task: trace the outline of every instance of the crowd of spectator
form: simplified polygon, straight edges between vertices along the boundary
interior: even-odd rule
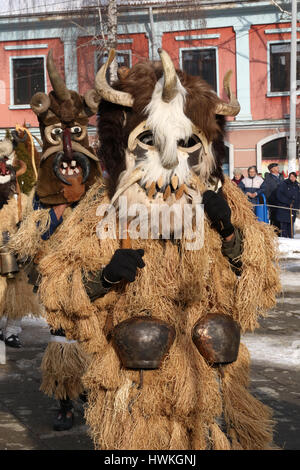
[[[244,193],[252,204],[254,208],[262,203],[262,196],[264,193],[268,207],[268,211],[270,223],[275,226],[279,235],[283,237],[294,238],[294,225],[298,210],[300,209],[300,186],[297,180],[297,176],[295,172],[290,172],[288,178],[284,179],[283,175],[279,171],[279,165],[276,163],[270,163],[268,167],[269,172],[265,173],[264,178],[257,171],[256,165],[248,167],[248,177],[244,177],[240,169],[234,170],[234,176],[232,180]]]

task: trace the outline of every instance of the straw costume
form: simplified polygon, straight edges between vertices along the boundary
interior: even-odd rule
[[[31,107],[38,117],[42,142],[42,149],[36,186],[33,191],[21,226],[17,234],[10,242],[10,246],[20,259],[27,260],[26,269],[29,281],[37,292],[41,278],[39,266],[42,259],[55,244],[56,238],[66,226],[72,233],[72,227],[69,226],[69,218],[73,210],[89,188],[100,176],[100,169],[98,160],[89,144],[87,132],[88,119],[97,110],[97,104],[91,99],[96,92],[90,89],[84,97],[73,91],[68,90],[56,68],[50,50],[47,61],[47,69],[53,89],[49,94],[38,93],[31,99]],[[54,422],[54,430],[68,430],[73,424],[72,400],[77,398],[84,392],[81,377],[86,368],[88,361],[87,355],[73,338],[66,339],[63,325],[60,321],[61,315],[53,316],[46,311],[46,317],[50,326],[51,340],[45,352],[42,363],[42,378],[41,391],[60,400],[60,410]]]
[[[27,200],[27,196],[23,193],[21,193],[17,178],[26,172],[27,168],[25,162],[16,158],[14,149],[20,140],[18,133],[13,131],[13,137],[12,141],[7,138],[0,142],[0,235],[1,239],[0,243],[1,247],[0,306],[0,316],[2,329],[1,335],[8,346],[20,348],[21,344],[18,335],[21,329],[20,325],[22,317],[30,314],[38,316],[41,314],[41,309],[37,298],[28,284],[26,274],[20,271],[14,255],[10,253],[6,245],[11,237],[17,232],[18,226],[22,218],[22,211],[26,204]]]
[[[99,154],[110,177],[107,183],[91,187],[59,232],[50,252],[41,262],[42,281],[41,295],[50,317],[66,331],[67,337],[76,338],[92,359],[83,380],[89,396],[86,417],[96,449],[266,449],[272,446],[272,422],[270,410],[249,393],[249,353],[239,341],[239,332],[252,331],[258,326],[258,317],[274,306],[276,293],[280,290],[273,228],[257,221],[247,200],[238,188],[222,173],[221,164],[224,153],[224,116],[237,114],[240,108],[229,87],[230,75],[226,75],[224,85],[230,100],[225,104],[202,79],[176,71],[168,54],[160,49],[162,65],[142,61],[129,70],[123,70],[113,88],[105,80],[107,68],[115,54],[111,51],[108,61],[96,75],[96,89],[102,100],[99,107]],[[202,201],[205,213],[201,224],[204,231],[203,245],[189,246],[188,237],[176,237],[183,221],[178,215],[172,219],[169,237],[164,236],[162,224],[158,223],[155,236],[139,234],[149,220],[153,206],[176,206],[181,214],[185,205],[192,209],[193,229],[197,230],[196,208]],[[137,219],[132,209],[133,203],[139,203],[145,219]],[[121,209],[121,197],[127,202],[127,223]]]

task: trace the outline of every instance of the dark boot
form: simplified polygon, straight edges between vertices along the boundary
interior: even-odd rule
[[[17,348],[21,348],[21,344],[18,335],[13,334],[6,338],[5,339],[5,344],[10,347]]]
[[[60,400],[60,408],[57,415],[54,420],[53,427],[54,431],[65,431],[71,429],[73,425],[74,416],[73,411],[73,404],[71,400],[67,397],[67,399],[65,400]]]

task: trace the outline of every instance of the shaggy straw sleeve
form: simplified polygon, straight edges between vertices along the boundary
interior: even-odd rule
[[[20,268],[20,272],[16,274],[14,279],[9,280],[0,276],[0,316],[4,315],[13,320],[20,319],[26,315],[30,315],[38,316],[43,315],[43,310],[39,302],[38,296],[33,293],[32,286],[28,284],[26,275]],[[3,206],[0,212],[0,237],[3,231],[9,231],[11,243],[18,234],[18,230],[17,225],[18,221],[18,202],[15,197],[11,197],[6,205]],[[30,199],[25,194],[21,193],[22,210],[25,211]],[[7,246],[12,249],[10,242]]]

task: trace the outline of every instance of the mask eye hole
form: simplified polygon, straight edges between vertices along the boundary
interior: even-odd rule
[[[61,135],[63,133],[63,129],[58,127],[56,128],[54,128],[51,132],[52,135],[57,136]]]
[[[194,134],[188,139],[188,141],[187,142],[183,140],[178,141],[177,144],[180,147],[185,149],[189,149],[200,143],[202,143],[201,142],[198,136]]]
[[[71,133],[77,135],[79,135],[82,131],[81,127],[79,126],[75,126],[71,128]]]
[[[138,140],[142,143],[149,146],[154,146],[154,142],[153,135],[150,131],[146,131],[144,132],[138,136]]]

